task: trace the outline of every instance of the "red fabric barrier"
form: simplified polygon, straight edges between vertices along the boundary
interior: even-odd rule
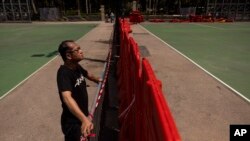
[[[120,20],[120,57],[117,66],[117,70],[119,94],[120,105],[119,110],[120,114],[119,118],[120,124],[120,133],[119,140],[122,141],[179,141],[180,137],[176,127],[170,111],[164,98],[161,89],[161,82],[157,80],[151,67],[149,63],[146,59],[143,59],[141,65],[139,49],[137,44],[132,37],[128,34],[130,27],[127,20]]]
[[[146,102],[152,102],[152,107],[152,111],[148,111],[148,115],[153,114],[151,119],[155,128],[152,130],[156,131],[154,133],[157,141],[179,141],[180,139],[178,132],[173,119],[171,113],[163,96],[161,89],[161,82],[157,80],[151,67],[149,63],[146,59],[142,59],[142,87],[144,91],[143,94],[144,94],[146,98],[144,99]]]
[[[120,18],[120,23],[121,27],[120,32],[121,30],[121,36],[120,43],[121,41],[120,48],[120,58],[118,64],[118,74],[119,78],[118,78],[119,96],[121,100],[120,101],[120,105],[119,109],[121,114],[129,105],[131,101],[131,93],[132,89],[130,83],[131,81],[129,76],[131,76],[129,69],[126,68],[130,68],[130,60],[127,56],[127,54],[130,54],[130,50],[129,37],[128,33],[130,29],[128,22],[125,20],[121,20]],[[124,116],[121,119],[120,117],[120,121],[123,121]]]
[[[122,49],[120,49],[120,63],[119,65],[123,68],[121,69],[120,67],[119,85],[120,105],[119,109],[120,113],[120,117],[119,118],[121,126],[120,139],[122,141],[135,141],[135,136],[136,138],[135,131],[135,118],[136,120],[135,113],[135,95],[140,89],[140,83],[138,83],[140,79],[140,74],[139,70],[140,66],[140,56],[138,47],[133,38],[128,38],[127,33],[127,31],[121,43]]]
[[[143,22],[144,20],[144,19],[141,13],[139,12],[141,11],[133,11],[130,13],[129,20],[130,18],[130,22],[137,23]]]

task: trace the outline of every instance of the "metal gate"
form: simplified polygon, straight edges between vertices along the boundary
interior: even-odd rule
[[[0,22],[31,22],[29,3],[29,1],[27,0],[2,0],[2,2],[0,4]]]
[[[250,0],[208,0],[207,3],[207,10],[206,14],[210,13],[211,14],[216,17],[221,17],[230,18],[239,21],[249,21],[250,19]]]

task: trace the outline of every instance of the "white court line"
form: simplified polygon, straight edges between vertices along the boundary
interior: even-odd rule
[[[51,62],[56,59],[59,55],[56,56],[50,60],[45,64],[34,72],[19,83],[10,90],[0,97],[0,101],[2,99],[14,90],[19,86],[25,82],[27,80],[34,75],[39,71],[49,64]],[[87,33],[86,34],[76,41],[77,42],[82,39],[86,37],[86,35],[87,35],[95,28],[92,29]]]
[[[242,94],[227,84],[218,78],[202,67],[196,63],[191,59],[187,57],[187,56],[183,54],[179,51],[164,41],[149,31],[140,25],[140,27],[156,38],[162,42],[175,51],[184,57],[188,60],[190,61],[205,72],[209,75],[211,76],[218,81],[227,87],[232,91],[241,97],[245,100],[250,103],[250,100]]]
[[[58,55],[56,56],[52,59],[37,70],[30,75],[15,86],[10,90],[0,97],[0,100],[6,96],[15,89],[22,84],[27,80],[34,75],[48,64],[55,59]]]
[[[207,25],[203,24],[195,23],[191,23],[189,24],[197,25],[203,27],[207,27],[216,29],[225,30],[227,29],[223,28],[212,26]]]

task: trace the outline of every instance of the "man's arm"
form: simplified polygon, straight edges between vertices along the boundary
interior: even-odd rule
[[[93,125],[92,123],[84,114],[80,109],[78,105],[74,99],[73,99],[71,95],[71,91],[66,91],[62,92],[62,95],[64,103],[65,103],[73,115],[74,115],[82,122],[81,131],[81,132],[84,136],[85,137],[91,133],[89,132],[93,129]]]
[[[102,79],[94,76],[94,75],[88,73],[87,78],[88,79],[96,83],[102,82]]]

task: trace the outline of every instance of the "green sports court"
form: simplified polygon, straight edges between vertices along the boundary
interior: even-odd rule
[[[249,99],[250,99],[250,86],[249,88],[250,80],[250,23],[246,22],[236,22],[232,23],[143,23],[142,26],[171,46],[176,49],[208,71],[234,89]]]
[[[198,64],[212,74],[249,99],[250,97],[250,75],[249,77],[250,71],[250,23],[244,22],[235,22],[233,23],[152,23],[143,23],[142,26]],[[0,24],[0,39],[1,43],[0,50],[0,78],[0,96],[2,96],[25,79],[26,78],[57,55],[57,46],[60,41],[64,39],[72,39],[77,40],[97,25],[93,24],[41,24]]]
[[[57,55],[57,47],[59,43],[63,40],[67,39],[71,39],[76,40],[83,36],[96,26],[96,24],[62,24],[50,23],[52,24],[44,23],[12,24],[0,24],[0,79],[0,97],[1,97],[41,67],[52,59]]]

